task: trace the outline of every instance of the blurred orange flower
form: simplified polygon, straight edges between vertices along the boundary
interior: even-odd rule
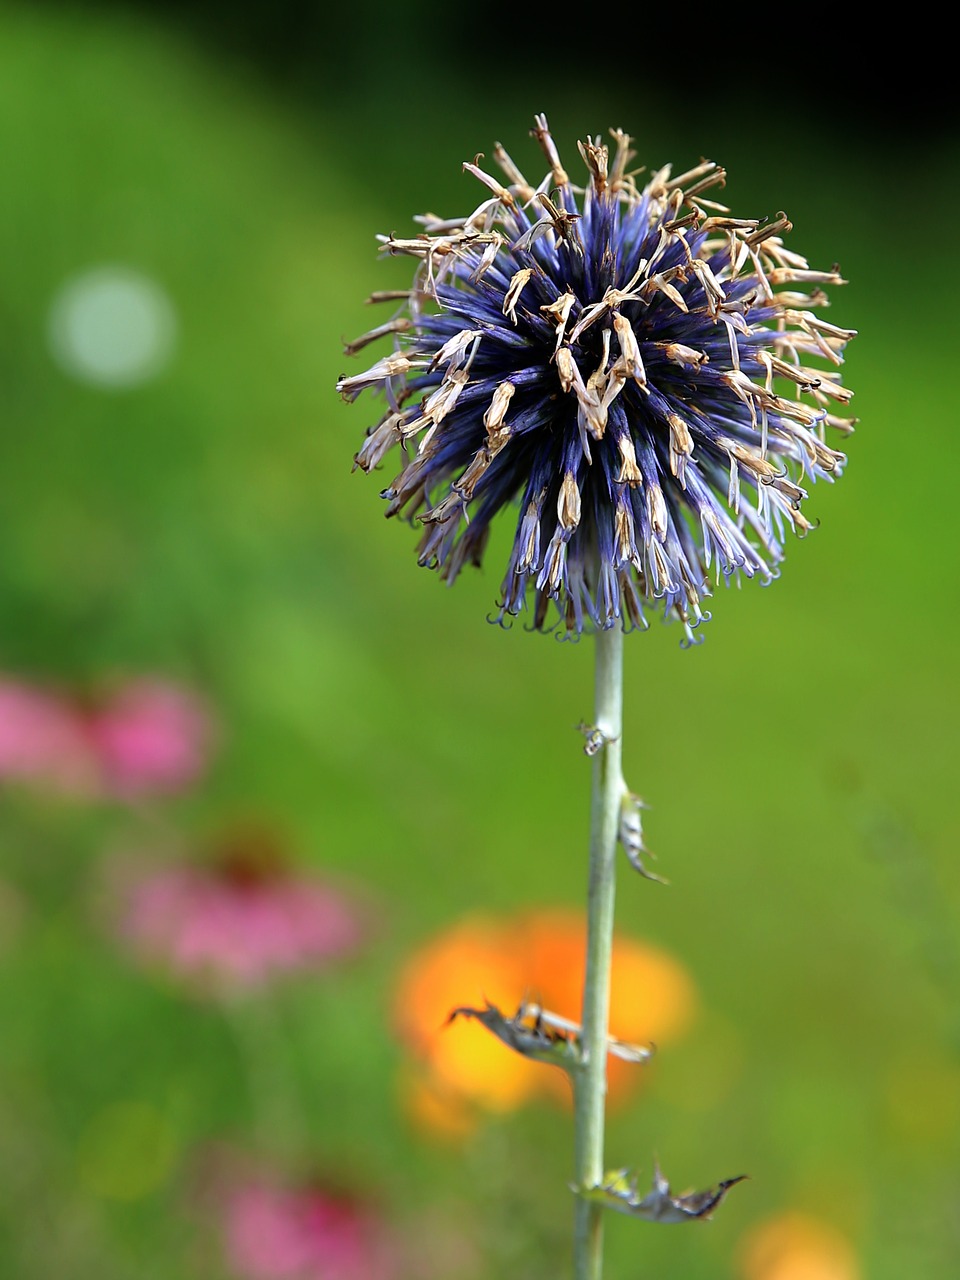
[[[746,1280],[859,1280],[861,1273],[853,1247],[837,1229],[813,1217],[794,1212],[786,1212],[765,1220],[749,1232],[741,1244],[739,1274]]]
[[[394,1021],[400,1038],[413,1055],[415,1067],[402,1078],[405,1102],[419,1124],[438,1132],[462,1135],[475,1108],[503,1113],[536,1096],[569,1099],[570,1091],[563,1074],[513,1052],[471,1018],[448,1023],[450,1012],[459,1006],[483,1007],[488,1000],[509,1017],[524,1000],[532,1001],[565,1018],[579,1021],[586,945],[585,915],[571,909],[534,910],[506,917],[469,915],[426,943],[409,958],[398,977],[394,995]],[[654,945],[619,935],[614,940],[611,976],[610,1034],[636,1044],[662,1043],[683,1034],[695,1014],[697,999],[691,977],[673,957]],[[611,1057],[607,1060],[610,1104],[622,1101],[639,1082],[643,1068]]]

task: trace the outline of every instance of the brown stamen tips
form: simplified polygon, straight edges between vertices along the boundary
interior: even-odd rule
[[[708,312],[714,317],[718,315],[721,305],[726,301],[726,296],[719,282],[714,275],[707,263],[701,259],[693,259],[690,264],[690,268],[701,284],[706,295]]]
[[[464,162],[462,168],[474,176],[490,189],[503,204],[511,208],[516,207],[516,202],[511,192],[500,183],[497,179],[480,168],[477,162],[483,158],[482,153],[478,153],[473,162]]]
[[[744,219],[720,215],[713,215],[705,219],[701,225],[701,230],[706,232],[715,230],[732,231],[753,231],[760,225],[759,219]]]
[[[633,515],[628,502],[622,499],[617,502],[614,517],[614,530],[618,564],[636,563],[638,556],[638,552],[635,539],[635,527]]]
[[[561,386],[563,392],[569,392],[576,383],[582,381],[580,373],[569,347],[563,346],[556,351],[556,365]]]
[[[440,347],[432,359],[429,367],[433,369],[442,364],[457,364],[464,353],[482,337],[483,331],[479,329],[465,329],[456,334]]]
[[[836,270],[830,271],[822,271],[792,267],[779,267],[771,270],[768,274],[769,283],[774,286],[791,283],[805,283],[841,285],[847,283]]]
[[[546,193],[542,192],[537,195],[537,201],[544,210],[553,226],[558,243],[568,243],[582,253],[582,246],[575,225],[582,215],[578,213],[571,213],[557,205]]]
[[[609,155],[608,148],[600,142],[600,138],[592,139],[588,137],[586,142],[578,141],[578,149],[592,177],[594,187],[598,194],[602,194],[606,189],[608,182],[608,171]]]
[[[587,436],[589,435],[598,440],[602,439],[605,433],[607,422],[607,410],[595,386],[575,384],[574,390],[578,400],[578,428],[580,432],[582,450],[588,464],[592,463]]]
[[[530,200],[535,193],[535,189],[531,187],[520,170],[513,161],[501,143],[497,142],[494,148],[494,159],[516,189],[521,201],[526,202]]]
[[[636,153],[630,149],[632,138],[620,128],[610,129],[610,133],[616,144],[614,159],[610,175],[610,186],[613,191],[619,191],[624,184],[626,176],[626,167],[631,160],[635,158]]]
[[[539,310],[556,318],[557,332],[556,346],[558,349],[563,340],[566,327],[571,311],[576,299],[574,293],[564,292],[552,303],[541,306]]]
[[[367,434],[363,445],[354,458],[354,470],[358,467],[367,473],[376,467],[386,454],[402,437],[401,428],[406,414],[398,412],[389,414]]]
[[[513,276],[506,292],[502,306],[502,313],[509,317],[515,326],[517,323],[516,308],[519,302],[522,291],[534,274],[533,268],[521,268]]]
[[[444,524],[452,520],[458,520],[463,512],[466,499],[466,495],[461,494],[458,488],[454,487],[436,506],[422,514],[421,519],[424,523]]]
[[[673,272],[655,273],[649,277],[643,288],[643,293],[647,294],[656,291],[662,292],[668,298],[684,313],[688,313],[689,309],[685,300],[678,290],[669,282],[668,275],[677,273]]]
[[[395,376],[403,376],[412,370],[423,366],[427,362],[422,358],[412,359],[400,353],[394,353],[383,358],[362,374],[339,378],[336,389],[346,401],[351,402],[364,390]]]
[[[803,537],[814,527],[814,523],[809,520],[797,506],[791,506],[786,510],[793,524],[796,533],[799,537]]]
[[[381,290],[372,292],[365,300],[366,304],[375,304],[385,302],[397,302],[406,301],[411,298],[412,290]]]
[[[782,475],[778,475],[768,483],[787,500],[791,507],[799,511],[799,503],[808,496],[806,491],[799,485]]]
[[[474,456],[459,479],[452,485],[452,489],[461,496],[465,502],[469,502],[472,498],[476,486],[492,462],[492,456],[486,448],[481,448]]]
[[[677,217],[663,223],[663,228],[670,233],[676,233],[692,227],[698,226],[703,215],[700,209],[695,207],[695,208],[682,217]],[[686,244],[684,240],[684,247],[686,250]]]
[[[857,417],[847,418],[842,418],[834,414],[826,413],[822,419],[822,426],[831,429],[837,430],[846,435],[849,435],[853,433],[859,421]],[[845,460],[845,455],[838,455],[844,457]]]
[[[725,183],[726,172],[721,168],[715,162],[703,159],[699,165],[665,182],[665,186],[668,191],[686,188],[683,192],[684,197],[688,197],[712,186]],[[691,184],[688,188],[687,183]]]
[[[812,390],[822,385],[818,374],[805,371],[798,366],[790,363],[775,355],[767,354],[766,361],[772,373],[794,382],[803,390]]]
[[[645,489],[648,517],[652,528],[661,540],[665,537],[668,529],[668,516],[666,504],[662,488],[655,482],[649,482]]]
[[[812,312],[808,311],[784,308],[782,315],[787,324],[794,325],[808,335],[817,351],[835,365],[843,364],[843,350],[848,342],[856,336],[856,330],[843,329],[822,320]],[[797,335],[793,334],[793,343],[798,347],[809,352],[810,346],[797,343]]]
[[[607,370],[610,358],[611,336],[611,329],[604,329],[601,334],[602,346],[601,356],[599,365],[587,379],[587,390],[596,393],[602,393],[606,385],[609,376]]]
[[[544,558],[544,562],[537,580],[538,588],[556,596],[565,572],[567,552],[567,536],[562,528],[557,528],[548,545]]]
[[[727,370],[720,373],[720,380],[726,384],[743,403],[755,406],[758,402],[779,408],[783,413],[783,407],[777,397],[751,381],[742,371],[738,370]]]
[[[482,420],[489,437],[489,443],[492,447],[501,434],[504,438],[504,444],[508,433],[501,431],[508,407],[516,390],[515,384],[506,380],[497,386],[488,408],[484,414]],[[498,441],[497,448],[503,447]]]
[[[574,473],[569,470],[565,473],[558,498],[557,510],[560,523],[564,530],[572,531],[579,525],[581,517],[581,494]]]
[[[669,453],[669,460],[671,472],[678,480],[682,488],[686,489],[686,467],[688,458],[693,454],[693,442],[687,423],[677,414],[671,412],[666,416],[670,434]]]
[[[530,132],[536,139],[550,164],[553,181],[559,188],[568,185],[569,178],[561,163],[557,149],[549,130],[547,120],[544,114],[537,114],[535,118],[535,128]]]
[[[498,232],[492,232],[478,264],[471,277],[474,282],[478,282],[486,273],[494,263],[505,240]]]
[[[671,570],[671,566],[662,543],[657,539],[648,544],[650,580],[655,592],[660,593],[670,589],[675,589],[675,584]]]
[[[727,451],[728,455],[752,474],[759,482],[769,484],[781,476],[781,472],[768,460],[748,448],[739,442],[729,438],[723,437],[718,440],[718,444]]]
[[[422,409],[423,419],[437,425],[451,412],[469,378],[469,372],[466,367],[447,374],[440,386],[425,400]]]
[[[621,358],[625,372],[642,387],[646,387],[647,379],[636,334],[629,320],[618,311],[614,311],[612,318],[614,328],[621,350]]]
[[[683,368],[694,370],[698,369],[704,364],[710,362],[707,354],[680,343],[670,342],[663,348],[664,354],[669,361]]]
[[[636,458],[634,442],[629,432],[624,431],[617,439],[617,445],[621,458],[621,466],[617,479],[618,483],[626,484],[632,487],[642,484],[643,477]]]
[[[678,218],[680,210],[683,204],[683,192],[678,189],[673,191],[667,196],[663,209],[662,217],[663,221],[663,230],[666,231],[667,226],[676,219]],[[687,248],[682,237],[679,237],[685,248]]]
[[[854,394],[852,390],[837,383],[820,376],[816,376],[815,381],[810,384],[818,394],[816,398],[822,402],[826,396],[845,404],[851,400]],[[810,371],[804,371],[808,377],[813,377]]]
[[[785,316],[788,322],[796,323],[802,328],[808,331],[814,331],[826,338],[843,346],[857,336],[857,330],[841,328],[826,321],[809,311],[786,311]]]
[[[540,521],[541,507],[546,493],[542,491],[529,502],[522,521],[518,537],[518,555],[516,567],[516,573],[526,573],[539,560],[540,536]]]
[[[745,242],[751,246],[755,246],[774,236],[778,236],[782,233],[788,233],[793,229],[793,225],[785,213],[780,211],[776,220],[761,226],[744,237]]]
[[[623,389],[628,379],[628,374],[619,361],[611,367],[601,400],[601,411],[606,414],[610,406]],[[639,383],[645,391],[645,386]]]

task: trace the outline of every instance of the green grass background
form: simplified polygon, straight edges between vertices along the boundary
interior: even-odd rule
[[[448,1275],[550,1277],[567,1274],[570,1124],[560,1111],[533,1108],[488,1125],[464,1155],[414,1132],[397,1101],[389,1009],[393,973],[413,946],[466,911],[582,902],[590,770],[572,726],[591,712],[591,647],[487,626],[509,532],[452,592],[416,566],[411,531],[383,520],[377,480],[349,470],[369,413],[336,397],[342,342],[369,327],[368,292],[404,283],[403,263],[377,260],[375,233],[409,230],[414,212],[462,212],[477,192],[459,166],[500,139],[530,172],[539,168],[528,127],[543,110],[572,168],[577,138],[620,125],[636,136],[640,159],[687,168],[706,153],[729,168],[726,198],[740,216],[790,212],[793,248],[847,276],[830,318],[859,330],[845,369],[859,419],[846,476],[811,500],[821,528],[791,549],[778,584],[718,593],[702,647],[682,652],[678,627],[656,625],[627,643],[625,763],[629,783],[652,804],[645,825],[669,889],[620,873],[618,925],[671,951],[692,973],[705,1011],[684,1041],[661,1054],[641,1095],[610,1125],[608,1159],[648,1173],[655,1153],[679,1188],[750,1173],[711,1225],[681,1230],[610,1220],[608,1275],[733,1279],[742,1235],[769,1214],[796,1208],[833,1222],[855,1242],[865,1280],[952,1280],[960,1262],[960,976],[957,769],[956,305],[960,273],[949,224],[958,194],[957,138],[831,129],[799,110],[789,122],[719,109],[699,116],[634,78],[572,85],[560,76],[462,75],[449,57],[323,93],[324,68],[285,83],[175,23],[124,10],[0,5],[0,668],[32,677],[85,680],[116,672],[160,671],[200,686],[216,705],[225,733],[209,780],[155,816],[187,844],[245,816],[275,824],[301,861],[358,885],[380,905],[377,934],[362,957],[336,979],[303,980],[248,1015],[243,1033],[277,1083],[255,1096],[231,1022],[132,971],[102,933],[97,908],[103,858],[146,837],[130,815],[10,792],[0,797],[0,872],[21,904],[0,953],[0,1277],[189,1280],[218,1273],[192,1200],[196,1152],[221,1140],[363,1183],[423,1251],[462,1239]],[[45,334],[50,303],[67,276],[105,261],[129,264],[160,281],[177,306],[181,336],[173,365],[143,388],[109,393],[73,382],[52,362]]]

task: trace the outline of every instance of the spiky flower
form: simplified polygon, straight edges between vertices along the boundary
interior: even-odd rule
[[[628,135],[613,130],[613,153],[597,138],[579,144],[589,181],[576,187],[565,171],[543,115],[532,131],[550,166],[539,186],[529,183],[500,144],[493,151],[503,182],[474,161],[463,166],[489,193],[466,218],[421,217],[422,234],[380,237],[383,253],[411,255],[417,262],[410,292],[384,292],[371,298],[401,304],[392,318],[346,347],[351,355],[379,337],[391,337],[394,349],[363,373],[340,378],[337,390],[350,402],[368,388],[384,393],[385,411],[355,457],[356,466],[370,472],[399,444],[404,465],[383,492],[387,513],[423,523],[418,560],[452,582],[466,562],[480,565],[493,517],[504,507],[518,505],[516,530],[496,616],[502,622],[530,607],[532,627],[568,631],[645,626],[644,607],[654,602],[682,622],[689,642],[714,579],[774,578],[790,531],[803,535],[812,525],[802,509],[806,480],[840,475],[845,455],[826,444],[828,428],[849,432],[853,421],[834,412],[851,398],[836,372],[853,331],[828,323],[816,314],[828,303],[823,286],[843,284],[837,269],[815,270],[782,243],[790,221],[737,218],[705,194],[725,183],[725,172],[709,160],[676,177],[663,167],[638,186]]]

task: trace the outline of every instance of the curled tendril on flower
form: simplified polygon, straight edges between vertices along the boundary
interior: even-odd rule
[[[615,129],[613,152],[597,138],[578,144],[589,178],[583,187],[572,184],[542,115],[532,129],[550,169],[534,187],[498,142],[492,154],[504,182],[482,167],[482,155],[463,166],[488,193],[466,218],[421,217],[419,235],[380,237],[382,252],[416,259],[412,288],[373,295],[372,300],[400,303],[396,316],[346,346],[349,354],[387,336],[394,348],[363,373],[340,377],[337,390],[349,402],[369,388],[383,395],[386,411],[368,431],[354,463],[369,473],[400,445],[402,468],[382,492],[389,514],[422,524],[418,560],[452,583],[466,562],[480,565],[496,513],[516,505],[517,522],[496,618],[501,624],[530,607],[534,629],[566,631],[646,627],[645,606],[681,620],[689,643],[714,579],[775,578],[789,530],[804,535],[813,523],[802,510],[808,480],[839,476],[846,456],[825,443],[828,429],[848,434],[854,423],[840,413],[851,397],[837,374],[853,331],[828,323],[817,314],[829,302],[823,286],[844,284],[837,268],[816,270],[783,243],[789,219],[742,219],[705,195],[725,183],[725,171],[709,160],[676,177],[667,165],[638,185],[629,136]]]

